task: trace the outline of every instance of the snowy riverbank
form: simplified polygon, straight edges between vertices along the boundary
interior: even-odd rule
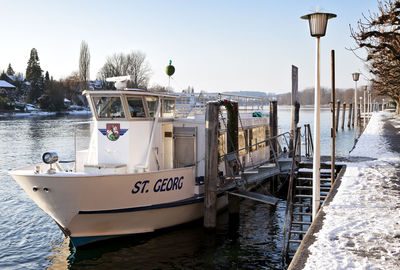
[[[319,232],[315,234],[316,239],[309,249],[310,253],[304,269],[400,269],[400,153],[394,151],[390,141],[400,136],[400,118],[390,113],[381,112],[374,114],[366,129],[349,157],[366,157],[373,158],[368,161],[347,163],[347,168],[337,192],[331,203],[322,209],[325,215],[322,227]]]
[[[66,115],[91,115],[91,114],[90,110],[72,110],[70,111],[54,112],[40,111],[24,112],[18,113],[12,112],[14,113],[0,113],[0,118],[15,117],[41,117],[59,115],[59,114]]]

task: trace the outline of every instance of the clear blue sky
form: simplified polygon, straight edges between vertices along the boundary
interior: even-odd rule
[[[78,70],[79,49],[82,39],[88,42],[91,55],[91,79],[95,78],[107,56],[121,52],[128,53],[133,50],[140,50],[144,52],[152,69],[151,84],[168,85],[168,79],[164,72],[170,58],[177,69],[171,84],[177,91],[192,85],[198,91],[229,91],[250,90],[280,93],[290,91],[291,65],[299,66],[299,89],[314,86],[315,46],[315,39],[310,36],[307,22],[298,18],[302,15],[313,12],[318,6],[322,12],[336,13],[338,17],[329,21],[326,36],[321,39],[321,85],[330,87],[330,50],[334,49],[336,53],[336,87],[341,88],[353,87],[351,73],[357,71],[365,72],[364,64],[345,48],[353,45],[348,24],[355,26],[358,19],[370,10],[377,11],[377,0],[319,0],[289,1],[257,0],[170,1],[106,1],[100,0],[38,1],[22,0],[6,1],[0,0],[2,25],[1,30],[0,70],[6,69],[9,62],[17,72],[25,72],[31,48],[35,47],[38,51],[42,69],[57,79],[65,77]],[[361,84],[366,82],[361,78]]]

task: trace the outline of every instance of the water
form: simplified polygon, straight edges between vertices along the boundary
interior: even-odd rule
[[[285,201],[280,201],[276,209],[260,203],[245,201],[241,207],[239,227],[235,230],[229,229],[227,213],[218,216],[218,226],[215,235],[205,233],[201,225],[202,221],[140,237],[129,237],[106,243],[95,248],[75,252],[51,218],[39,209],[7,173],[11,169],[42,161],[41,156],[44,151],[57,151],[61,160],[73,160],[73,123],[89,120],[87,116],[0,119],[0,155],[0,268],[13,269],[40,269],[44,268],[63,269],[71,268],[100,269],[246,269],[281,269],[280,256],[282,244],[282,230],[284,217]],[[322,109],[321,116],[321,154],[329,155],[330,118],[329,109]],[[353,132],[346,129],[338,133],[338,154],[347,154],[353,143]],[[279,107],[279,121],[282,131],[289,130],[290,108]],[[300,124],[312,122],[313,109],[302,109],[300,115]],[[88,132],[79,131],[79,141],[83,144],[88,142]]]
[[[348,114],[348,108],[345,115],[345,121],[344,130],[341,129],[342,117],[342,111],[340,112],[339,127],[338,131],[336,135],[336,155],[340,156],[344,156],[348,155],[354,144],[354,129],[347,128]],[[321,155],[331,156],[331,117],[330,108],[325,107],[321,109],[320,119],[321,151]],[[290,129],[291,110],[289,106],[278,106],[278,123],[279,127],[282,132],[291,130]],[[299,123],[298,126],[302,128],[302,134],[304,134],[304,124],[310,124],[312,133],[313,135],[314,108],[305,107],[300,109]],[[302,137],[302,141],[304,140]]]

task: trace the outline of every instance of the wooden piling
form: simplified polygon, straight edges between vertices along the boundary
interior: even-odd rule
[[[208,102],[206,112],[206,136],[205,141],[206,145],[205,162],[206,165],[205,170],[205,189],[204,212],[204,227],[208,229],[216,229],[216,221],[217,209],[216,205],[217,201],[217,197],[218,161],[218,127],[219,123],[218,119],[219,113],[219,106],[218,102]]]
[[[353,104],[351,102],[349,105],[348,119],[348,123],[347,125],[349,129],[351,126],[352,112],[352,108]]]
[[[356,107],[355,104],[352,112],[352,127],[354,127],[354,124],[355,120],[354,122],[355,118],[356,111]]]
[[[338,131],[339,122],[340,108],[340,100],[337,100],[337,107],[336,122],[336,131]]]
[[[346,104],[344,101],[343,106],[342,119],[341,128],[343,131],[344,127],[345,119],[346,108]]]
[[[229,223],[237,223],[235,222],[236,220],[237,222],[240,211],[240,197],[230,194],[228,194],[228,205],[229,219]]]
[[[298,69],[296,66],[292,65],[292,81],[291,102],[291,121],[290,136],[289,153],[293,152],[294,146],[294,141],[295,131],[297,130],[298,116],[298,114],[296,118],[296,106],[298,102]]]
[[[269,117],[270,117],[269,121],[270,129],[270,136],[273,137],[278,135],[278,126],[277,107],[277,101],[270,101],[270,113]],[[277,142],[278,141],[274,140],[270,143],[272,143],[272,147],[274,148],[275,153],[277,153]]]
[[[238,150],[238,115],[239,111],[238,102],[229,101],[231,102],[232,110],[227,112],[227,154]],[[228,209],[230,216],[230,222],[237,223],[239,213],[240,209],[240,197],[229,194],[228,197]],[[234,165],[230,163],[230,166],[239,166],[239,164]],[[232,170],[235,171],[237,170]]]
[[[227,134],[228,132],[227,141],[227,153],[233,152],[238,150],[238,102],[232,101],[230,101],[232,107],[231,111],[227,112]]]

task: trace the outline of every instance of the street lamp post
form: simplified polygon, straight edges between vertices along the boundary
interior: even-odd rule
[[[372,110],[371,106],[372,108],[371,103],[371,90],[369,87],[368,92],[368,119],[372,118],[371,117],[371,108]]]
[[[359,136],[361,136],[362,131],[361,127],[361,123],[362,107],[362,103],[363,97],[359,97],[360,103],[359,102],[360,106],[359,104],[360,110],[360,119],[359,126],[360,124],[359,129]],[[363,129],[365,129],[365,125],[364,124]]]
[[[354,115],[354,120],[355,118],[354,125],[354,131],[355,133],[354,138],[355,142],[357,141],[357,137],[358,121],[358,116],[357,93],[357,82],[359,79],[359,77],[360,73],[356,73],[358,72],[352,74],[353,79],[355,82],[355,93],[354,100],[355,98]]]
[[[312,215],[313,221],[319,209],[320,201],[320,37],[325,36],[327,25],[328,20],[337,16],[334,14],[329,13],[325,13],[315,12],[317,13],[308,14],[301,17],[303,19],[308,20],[309,23],[310,33],[312,37],[316,37],[316,64],[315,75],[316,79],[315,84],[315,88],[314,123],[314,146],[313,169],[313,187],[312,210]]]
[[[366,124],[366,100],[367,86],[365,86],[367,85],[363,86],[364,98],[363,115],[364,113],[363,120],[364,128],[365,130]]]

